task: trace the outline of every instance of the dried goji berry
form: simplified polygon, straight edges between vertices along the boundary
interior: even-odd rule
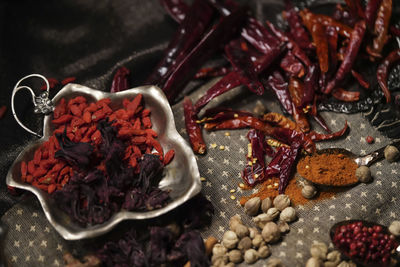
[[[98,110],[92,114],[92,120],[96,122],[100,120],[105,118],[106,114],[102,111],[104,110]]]
[[[47,78],[49,85],[49,89],[54,89],[57,84],[59,84],[58,80],[54,78]],[[47,90],[47,86],[45,82],[41,87],[40,89],[43,90]]]
[[[122,102],[123,105],[126,110],[128,106],[131,102],[126,98],[124,98]]]
[[[89,127],[85,126],[83,126],[79,128],[79,132],[80,132],[82,136],[85,135],[85,134],[87,131]]]
[[[142,100],[142,94],[138,94],[127,106],[127,110],[130,110],[134,112],[135,114],[136,112],[137,114],[138,108]]]
[[[71,124],[69,124],[73,127],[79,127],[85,124],[85,121],[82,119],[78,117],[74,117],[73,119],[72,117]]]
[[[52,123],[55,124],[64,124],[70,121],[73,117],[73,116],[69,114],[64,114],[66,115],[63,115],[56,119],[52,120]]]
[[[63,85],[66,85],[67,84],[75,81],[76,79],[76,77],[68,77],[64,79],[61,81],[62,86]]]
[[[82,119],[87,123],[91,123],[92,119],[92,115],[89,111],[85,111],[83,114]]]
[[[111,99],[109,98],[103,98],[96,102],[96,105],[100,105],[101,108],[104,104],[108,105],[111,104]]]
[[[32,183],[33,179],[33,176],[31,175],[27,175],[26,178],[26,182],[28,183]]]
[[[70,167],[69,166],[65,166],[60,172],[60,176],[64,176],[64,175],[69,173],[70,171]]]
[[[140,136],[136,136],[132,138],[131,141],[133,144],[138,144],[145,143],[147,141],[146,137]]]
[[[83,111],[88,111],[92,113],[98,110],[98,108],[95,103],[90,103],[89,106]]]
[[[135,129],[141,129],[141,122],[140,118],[136,118],[132,128]]]
[[[137,165],[137,159],[135,157],[131,157],[129,161],[130,166],[133,168],[135,168]]]
[[[53,165],[52,161],[50,160],[41,160],[40,163],[40,168],[41,168],[45,170],[49,170]]]
[[[75,136],[73,133],[68,133],[67,136],[70,140],[73,140]]]
[[[56,185],[54,184],[50,184],[48,188],[48,193],[51,194],[56,190]]]
[[[151,117],[143,117],[142,120],[143,126],[146,128],[152,128],[152,124],[150,118]]]
[[[20,166],[21,171],[21,175],[24,176],[28,175],[27,174],[27,165],[25,161],[22,161],[21,164],[21,168]]]
[[[5,111],[6,113],[7,107],[4,105],[0,107],[0,119],[4,117]]]
[[[43,176],[45,177],[40,177],[42,178],[38,179],[39,183],[46,184],[51,184],[52,182],[52,177],[48,176]]]
[[[76,116],[80,117],[82,116],[82,112],[78,105],[72,105],[69,107],[72,114]]]
[[[34,173],[36,169],[33,161],[31,161],[33,160],[29,161],[27,165],[27,169],[29,174],[33,174]]]
[[[132,146],[133,150],[133,155],[138,158],[142,156],[141,150],[136,146],[134,145]]]
[[[143,109],[143,111],[141,113],[141,117],[148,117],[150,115],[151,111],[148,109]]]
[[[172,160],[174,158],[175,152],[172,148],[171,150],[170,150],[165,154],[164,159],[164,163],[163,161],[164,165],[165,165],[169,164]]]
[[[156,132],[152,129],[145,129],[145,132],[149,135],[153,137],[157,137],[158,136],[157,132]]]
[[[101,134],[99,130],[97,130],[92,134],[91,139],[92,141],[97,144],[97,143],[100,139],[101,142]]]
[[[154,149],[158,151],[162,156],[163,154],[163,150],[159,142],[153,138],[149,137],[146,140],[146,144],[150,145],[150,146],[154,147]]]
[[[42,157],[42,152],[40,148],[39,148],[35,151],[33,161],[35,165],[39,165]]]
[[[33,178],[37,178],[42,176],[46,174],[47,172],[48,171],[40,167],[39,168],[38,167],[32,175],[33,175]]]
[[[63,115],[65,115],[67,111],[66,107],[66,102],[64,98],[62,98],[56,106],[54,110],[53,115],[54,119],[57,119]]]
[[[86,108],[87,106],[88,108],[88,105],[85,101],[84,103],[80,103],[78,106],[82,113]]]

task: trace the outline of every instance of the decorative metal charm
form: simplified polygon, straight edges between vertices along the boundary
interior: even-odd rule
[[[19,80],[15,86],[12,92],[11,101],[11,105],[12,113],[15,119],[20,126],[27,131],[36,136],[41,137],[43,136],[35,132],[27,127],[19,120],[15,111],[14,102],[15,96],[17,92],[23,89],[27,90],[31,93],[34,106],[34,113],[47,115],[54,111],[54,107],[53,103],[49,96],[49,90],[50,88],[48,80],[42,75],[38,74],[33,74],[26,76]],[[40,78],[44,80],[46,85],[46,90],[38,96],[36,96],[33,90],[29,86],[19,85],[25,80],[32,77],[36,77]]]

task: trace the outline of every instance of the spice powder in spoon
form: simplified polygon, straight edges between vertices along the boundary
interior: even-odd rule
[[[297,166],[297,170],[300,175],[310,181],[316,184],[319,184],[335,186],[343,186],[353,184],[358,182],[357,178],[355,174],[357,167],[358,167],[354,160],[347,156],[339,153],[340,154],[316,154],[307,156],[300,160]]]

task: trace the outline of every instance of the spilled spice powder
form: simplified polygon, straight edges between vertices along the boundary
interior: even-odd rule
[[[310,181],[317,184],[329,185],[336,186],[340,186],[357,183],[357,177],[355,176],[355,172],[357,168],[357,164],[350,158],[343,154],[340,153],[336,154],[316,154],[302,158],[299,162],[297,166],[297,170],[300,175]]]
[[[290,181],[284,193],[289,196],[294,206],[295,205],[302,205],[331,198],[339,192],[343,192],[349,189],[345,187],[341,188],[329,188],[329,191],[319,191],[315,197],[311,200],[304,198],[301,193],[302,188],[295,178],[290,180]],[[250,199],[254,197],[258,197],[262,200],[268,197],[272,199],[276,197],[279,194],[278,189],[279,178],[273,178],[269,179],[260,185],[257,192],[249,196],[245,196],[240,199],[240,203],[242,206]]]

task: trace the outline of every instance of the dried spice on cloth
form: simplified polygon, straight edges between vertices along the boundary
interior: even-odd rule
[[[284,193],[289,196],[293,205],[302,205],[313,202],[331,198],[338,193],[346,191],[348,188],[342,187],[344,188],[331,188],[327,191],[319,191],[315,197],[311,201],[303,197],[301,191],[301,185],[299,181],[295,179],[291,179]],[[240,200],[240,204],[243,205],[250,199],[254,197],[258,197],[262,200],[268,197],[272,199],[279,195],[278,188],[279,178],[273,178],[269,179],[260,185],[257,192],[249,196],[243,196]]]
[[[299,162],[297,166],[297,170],[300,175],[312,182],[318,184],[323,184],[327,185],[340,186],[357,183],[357,178],[355,174],[357,168],[357,164],[352,159],[347,156],[343,154],[339,153],[340,154],[316,154],[304,157]]]

